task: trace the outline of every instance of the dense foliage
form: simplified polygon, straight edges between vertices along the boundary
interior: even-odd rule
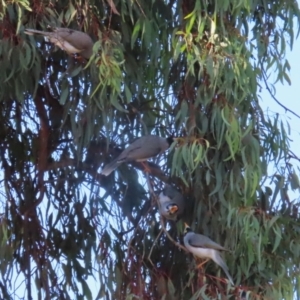
[[[267,75],[275,72],[278,82],[288,81],[289,64],[285,57],[287,44],[292,46],[299,27],[300,11],[296,1],[236,0],[167,0],[50,1],[4,0],[0,6],[0,157],[1,161],[0,184],[0,298],[53,299],[175,299],[220,299],[221,295],[234,299],[240,295],[248,299],[287,299],[300,298],[300,253],[299,200],[289,201],[289,189],[299,190],[298,172],[292,165],[298,158],[290,152],[288,131],[278,117],[271,118],[263,113],[260,104],[260,90],[265,84],[273,94]],[[142,163],[124,164],[108,177],[100,175],[101,168],[137,137],[149,133],[165,136],[173,134],[179,138],[170,150],[151,162],[148,176],[144,175]],[[233,251],[224,256],[237,286],[229,286],[222,271],[212,261],[196,270],[197,261],[177,244],[182,243],[183,221],[189,223],[196,232],[201,232]],[[47,30],[47,25],[68,27],[87,32],[95,41],[94,54],[88,62],[68,55],[42,39],[24,35],[24,28]],[[155,196],[167,181],[179,188],[186,200],[186,210],[180,222],[160,222]]]

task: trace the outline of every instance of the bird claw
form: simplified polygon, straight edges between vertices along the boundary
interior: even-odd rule
[[[143,172],[148,173],[152,172],[151,171],[151,169],[149,167],[147,162],[141,162],[141,163],[144,168]]]
[[[201,262],[196,268],[198,269],[202,267],[203,265],[209,261],[209,259],[205,259],[205,261]]]

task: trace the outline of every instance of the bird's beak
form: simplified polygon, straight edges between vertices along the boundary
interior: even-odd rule
[[[172,214],[176,213],[178,210],[178,206],[177,205],[173,205],[169,210],[171,213]]]

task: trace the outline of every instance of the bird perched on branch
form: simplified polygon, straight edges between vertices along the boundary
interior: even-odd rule
[[[179,192],[173,187],[169,185],[165,185],[164,189],[160,194],[158,199],[159,205],[159,213],[167,219],[177,221],[182,213],[183,213],[185,206],[184,199],[181,193]]]
[[[221,267],[227,276],[231,284],[234,285],[233,280],[228,271],[228,267],[220,255],[219,251],[228,251],[227,249],[221,246],[213,241],[209,238],[203,235],[192,232],[191,228],[185,223],[184,240],[183,238],[184,244],[188,251],[200,258],[211,259],[217,264]]]
[[[110,163],[105,166],[101,172],[101,174],[107,176],[113,171],[121,164],[125,162],[131,162],[136,161],[141,162],[158,155],[167,150],[174,141],[173,137],[163,138],[158,136],[152,135],[147,135],[137,139],[124,150],[122,152],[119,156]]]
[[[53,27],[49,32],[45,31],[41,31],[33,29],[24,29],[24,33],[28,35],[41,35],[60,48],[65,51],[70,55],[79,54],[86,59],[88,59],[92,56],[94,43],[89,35],[83,32],[67,28]]]

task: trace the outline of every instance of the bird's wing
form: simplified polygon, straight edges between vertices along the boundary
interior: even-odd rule
[[[48,35],[53,33],[49,32],[46,32],[38,30],[32,29],[26,29],[25,28],[24,33],[28,35],[33,35],[37,34],[39,35],[48,36]]]
[[[80,51],[84,50],[90,47],[92,48],[93,46],[93,42],[90,36],[83,32],[66,28],[55,28],[51,36],[58,39],[63,40],[67,42],[73,46],[75,48]]]
[[[132,144],[127,148],[123,151],[119,158],[119,160],[127,161],[140,160],[146,160],[151,157],[155,156],[161,152],[161,148],[159,145],[151,144],[150,145],[146,143],[141,145],[140,143],[136,144]]]
[[[194,247],[205,248],[209,249],[213,249],[218,250],[225,251],[228,249],[226,249],[215,242],[213,241],[209,238],[203,235],[197,234],[194,233],[189,239],[189,244]]]

